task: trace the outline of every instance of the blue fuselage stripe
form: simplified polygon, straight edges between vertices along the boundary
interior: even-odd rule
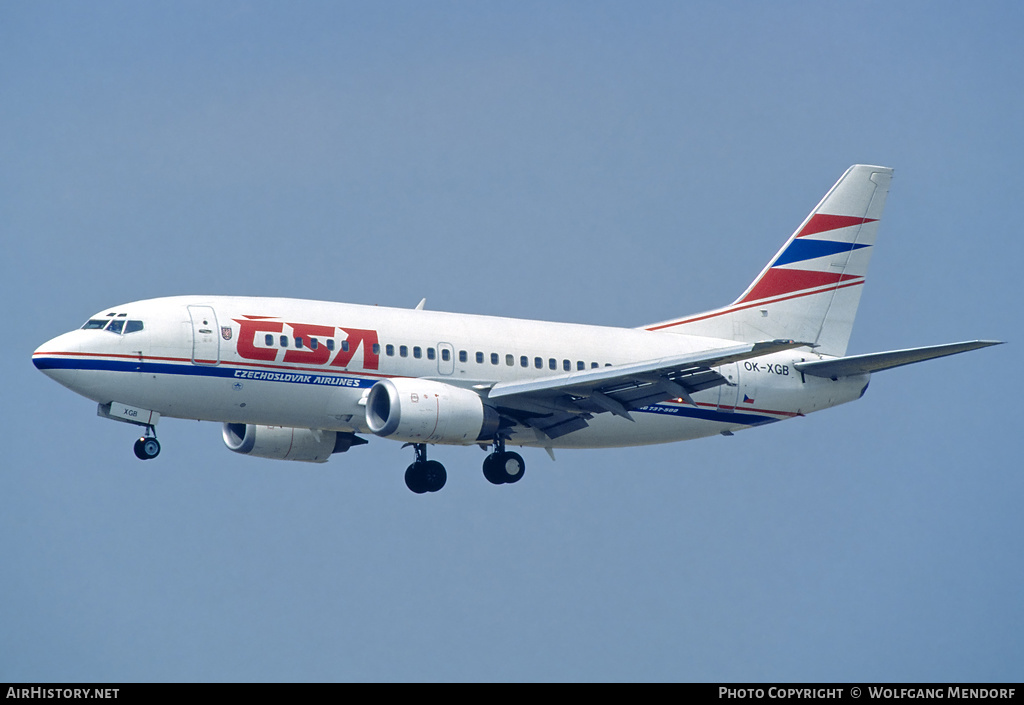
[[[243,379],[329,386],[371,387],[377,380],[342,374],[325,374],[318,372],[288,371],[248,369],[217,365],[197,365],[164,363],[141,361],[52,358],[37,357],[32,361],[39,370],[59,369],[124,372],[134,372],[146,374],[160,374]]]
[[[226,378],[257,381],[266,381],[323,386],[341,386],[353,388],[368,388],[373,386],[379,379],[339,374],[325,374],[313,372],[248,369],[219,365],[208,365],[178,364],[140,361],[66,358],[52,357],[35,357],[32,362],[39,370],[54,369],[123,372]],[[775,422],[781,419],[773,416],[671,404],[650,404],[635,410],[636,412],[698,419],[727,424],[739,424],[752,426]]]
[[[751,426],[772,423],[781,419],[765,415],[736,412],[679,405],[653,404],[634,410],[641,412],[692,418],[729,424],[741,424]]]

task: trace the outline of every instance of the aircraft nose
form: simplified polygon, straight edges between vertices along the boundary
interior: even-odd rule
[[[80,341],[76,340],[76,330],[58,336],[42,344],[33,352],[32,361],[35,367],[56,381],[68,387],[73,385],[77,372],[73,364],[74,359],[73,354],[80,350]]]

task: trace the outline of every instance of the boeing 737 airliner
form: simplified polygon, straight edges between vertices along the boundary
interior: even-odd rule
[[[446,483],[446,468],[426,456],[429,444],[474,445],[494,449],[483,462],[483,475],[494,484],[516,483],[524,476],[524,460],[506,447],[593,448],[662,443],[722,434],[787,419],[862,397],[873,372],[992,345],[999,341],[974,341],[845,357],[892,173],[889,168],[856,164],[847,171],[734,303],[709,312],[628,329],[479,316],[407,309],[273,298],[182,296],[126,303],[95,314],[80,328],[43,343],[32,356],[35,366],[61,384],[98,403],[99,416],[145,427],[134,449],[140,459],[154,459],[161,450],[154,431],[160,416],[222,422],[224,443],[235,452],[264,458],[318,462],[368,441],[356,434],[371,434],[413,445],[416,459],[405,472],[406,486],[418,493],[438,491]]]

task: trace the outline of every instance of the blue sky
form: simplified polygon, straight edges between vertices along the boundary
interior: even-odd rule
[[[3,350],[5,458],[0,468],[0,681],[348,680],[1021,681],[1024,658],[1024,520],[1015,400],[1021,398],[1015,268],[1023,254],[1014,204],[1020,202],[1024,11],[1018,3],[641,3],[12,2],[0,6],[0,286],[13,334]],[[526,451],[527,477],[515,486],[492,487],[481,476],[478,448],[437,450],[450,475],[443,493],[415,497],[401,480],[412,453],[379,438],[319,467],[240,457],[224,449],[217,425],[167,419],[159,428],[164,453],[151,464],[134,459],[132,428],[97,418],[93,406],[33,370],[33,348],[112,304],[188,292],[285,296],[438,309],[630,327],[722,305],[738,295],[843,171],[857,161],[893,166],[896,173],[849,352],[859,352],[995,337],[1011,344],[879,374],[860,402],[767,428],[681,444],[607,451]]]

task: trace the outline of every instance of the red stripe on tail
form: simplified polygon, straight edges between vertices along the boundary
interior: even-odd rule
[[[796,237],[802,237],[818,233],[871,222],[876,222],[877,219],[872,219],[855,216],[832,215],[820,213],[815,213]]]
[[[845,275],[836,273],[789,269],[769,269],[757,283],[747,296],[735,303],[754,301],[794,292],[838,283],[846,280],[862,278],[854,275]]]

